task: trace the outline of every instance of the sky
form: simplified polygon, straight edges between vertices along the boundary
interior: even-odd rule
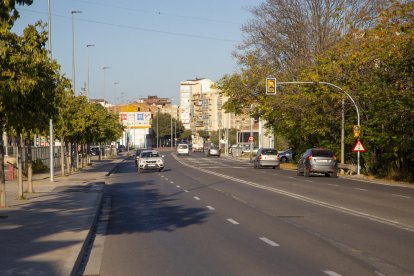
[[[121,104],[152,95],[160,97],[171,98],[175,104],[179,103],[179,82],[196,78],[206,78],[217,81],[226,74],[231,74],[237,71],[237,62],[231,54],[243,38],[241,26],[253,17],[248,9],[262,4],[262,0],[141,0],[137,1],[123,0],[51,0],[51,42],[52,56],[61,66],[61,73],[72,80],[72,61],[75,61],[75,78],[76,96],[87,84],[89,71],[89,98],[104,98],[111,103]],[[48,0],[34,0],[31,6],[17,6],[20,16],[12,30],[20,35],[26,26],[40,20],[48,23]],[[72,45],[73,41],[75,53],[73,60]],[[72,11],[82,11],[72,16]]]

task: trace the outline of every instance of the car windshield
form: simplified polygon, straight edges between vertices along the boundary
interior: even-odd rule
[[[315,157],[333,157],[333,152],[329,150],[313,150],[312,152],[312,156]]]
[[[277,155],[277,151],[274,149],[263,149],[262,154],[269,155]]]
[[[178,148],[181,149],[187,149],[188,147],[188,145],[179,145]]]
[[[141,155],[141,157],[145,158],[152,157],[159,157],[159,153],[153,152],[143,152]]]

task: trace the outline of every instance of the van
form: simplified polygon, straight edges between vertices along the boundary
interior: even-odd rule
[[[177,147],[177,154],[180,155],[189,155],[189,145],[187,144],[179,144]]]

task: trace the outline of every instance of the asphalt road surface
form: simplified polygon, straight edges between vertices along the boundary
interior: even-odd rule
[[[207,157],[201,153],[193,153],[189,156],[177,156],[173,153],[165,152],[166,169],[162,172],[157,171],[138,173],[132,159],[123,163],[111,178],[105,192],[112,198],[112,204],[102,258],[100,275],[357,275],[414,275],[414,189],[376,184],[341,178],[314,176],[308,178],[297,176],[296,172],[277,169],[254,169],[251,164],[223,158]]]

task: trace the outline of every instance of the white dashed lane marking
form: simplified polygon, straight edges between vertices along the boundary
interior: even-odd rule
[[[206,206],[207,208],[208,209],[212,211],[216,209],[215,208],[211,206]]]
[[[180,185],[176,185],[177,188],[181,188],[181,186]]]
[[[266,243],[267,244],[273,247],[277,247],[281,246],[277,243],[265,237],[260,237],[259,239]]]
[[[239,223],[233,219],[229,218],[228,220],[227,218],[227,221],[235,225],[241,224]]]
[[[194,199],[199,201],[200,199],[200,198],[195,196]]]
[[[325,271],[324,272],[324,273],[330,276],[341,276],[341,274],[339,274],[333,271],[327,270]]]

